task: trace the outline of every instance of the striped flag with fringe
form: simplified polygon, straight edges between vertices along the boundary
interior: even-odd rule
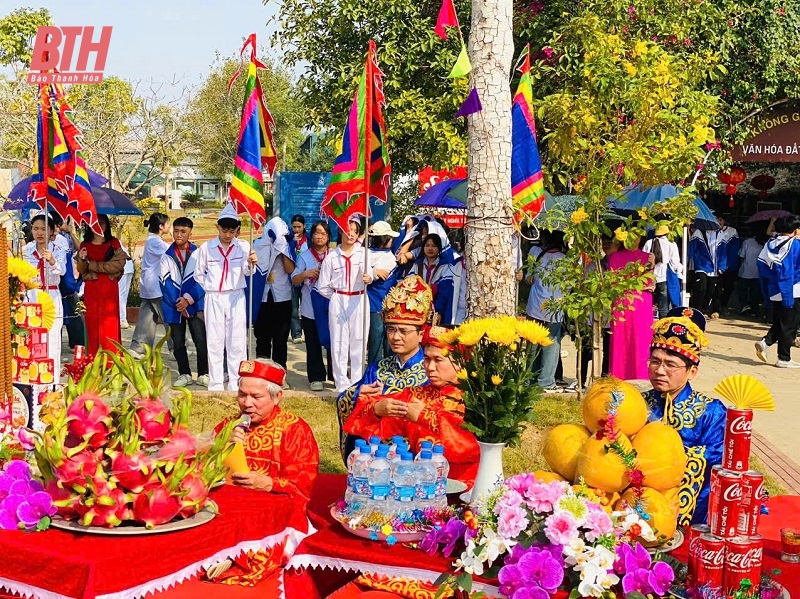
[[[543,210],[545,197],[541,161],[536,140],[534,114],[532,98],[532,82],[530,72],[530,48],[528,44],[517,62],[521,77],[513,100],[512,109],[512,204],[515,222],[519,224],[524,220],[534,218]]]
[[[243,45],[240,56],[251,46],[240,129],[230,194],[230,198],[236,209],[238,214],[248,214],[258,229],[267,221],[263,192],[264,180],[263,173],[264,167],[273,176],[277,163],[277,155],[274,143],[275,122],[266,105],[261,84],[257,74],[257,68],[268,68],[256,58],[256,34],[251,34]],[[229,93],[235,79],[240,75],[238,70],[231,79],[228,86]]]
[[[364,71],[358,85],[344,131],[341,151],[335,161],[331,178],[321,206],[321,216],[332,218],[343,232],[349,234],[348,220],[353,216],[360,215],[370,217],[369,198],[381,203],[386,203],[390,180],[391,166],[388,151],[386,131],[382,110],[385,100],[383,89],[383,73],[377,65],[377,50],[374,42],[370,41]]]

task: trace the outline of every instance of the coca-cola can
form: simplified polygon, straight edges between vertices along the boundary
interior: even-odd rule
[[[741,484],[742,486],[742,497],[741,508],[738,519],[737,530],[738,535],[748,537],[752,537],[758,535],[758,526],[763,495],[764,477],[762,473],[754,470],[750,470],[742,474]]]
[[[79,360],[83,358],[85,354],[85,347],[81,345],[78,345],[74,346],[74,360]]]
[[[742,409],[728,408],[726,415],[726,426],[724,436],[724,443],[722,463],[723,468],[734,471],[741,472],[748,470],[751,444],[753,411],[748,409]]]
[[[763,559],[763,538],[759,535],[752,537],[739,536],[726,541],[724,565],[723,589],[729,592],[738,591],[743,580],[748,579],[752,584],[757,586],[760,582]]]
[[[697,540],[696,553],[696,560],[695,587],[699,588],[707,585],[714,589],[722,588],[725,562],[724,562],[726,547],[725,539],[709,534],[703,534]]]
[[[688,550],[687,575],[687,583],[694,583],[698,568],[697,561],[700,551],[700,546],[699,537],[704,534],[710,534],[710,526],[703,524],[694,524],[686,532],[686,537]]]
[[[736,536],[742,497],[741,473],[720,469],[713,479],[709,499],[709,525],[713,535],[724,538],[731,538]]]

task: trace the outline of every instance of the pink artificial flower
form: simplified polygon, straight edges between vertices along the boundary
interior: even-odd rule
[[[504,539],[514,539],[529,525],[524,508],[518,507],[513,507],[502,511],[499,516],[498,521],[498,532]]]
[[[35,447],[35,440],[33,435],[27,428],[21,427],[16,430],[16,435],[20,445],[25,451],[32,451]]]
[[[523,498],[521,494],[515,490],[507,490],[497,501],[495,505],[494,512],[495,514],[500,515],[507,510],[519,507],[523,503]]]
[[[523,494],[533,482],[536,478],[530,473],[516,475],[506,480],[505,485],[510,489],[520,494]]]
[[[564,493],[566,489],[566,483],[558,481],[554,481],[549,483],[544,483],[535,479],[525,492],[525,497],[526,503],[531,510],[539,513],[552,511],[555,504]]]
[[[577,523],[573,517],[567,512],[560,512],[550,515],[545,521],[545,527],[544,532],[549,541],[554,544],[564,546],[569,545],[572,541],[578,537],[578,530]]]
[[[587,500],[585,503],[589,511],[586,521],[582,526],[590,530],[586,533],[586,538],[589,542],[593,542],[601,536],[613,532],[613,522],[607,513],[597,504]]]

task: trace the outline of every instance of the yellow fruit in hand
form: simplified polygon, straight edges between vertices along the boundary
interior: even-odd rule
[[[678,511],[664,495],[652,488],[644,487],[641,500],[643,509],[650,517],[647,521],[658,540],[654,542],[646,542],[640,539],[644,546],[655,546],[670,540],[674,536],[677,526]],[[630,506],[635,505],[636,496],[633,489],[629,489],[624,492],[615,509],[622,509],[624,501]]]
[[[648,410],[647,405],[642,395],[632,384],[612,377],[600,379],[592,385],[582,403],[583,418],[587,428],[593,433],[602,427],[600,421],[608,418],[608,406],[613,399],[612,392],[621,393],[623,397],[616,411],[615,422],[617,430],[630,437],[636,434],[647,422]]]
[[[681,483],[685,470],[687,459],[680,435],[670,426],[661,422],[651,422],[644,426],[633,439],[632,444],[637,453],[637,462],[644,475],[644,484],[659,491],[664,491],[676,487]]]
[[[224,460],[224,464],[229,470],[229,474],[240,473],[247,473],[251,471],[247,463],[243,445],[240,443],[235,443],[231,452]]]
[[[571,482],[575,481],[578,452],[591,435],[587,427],[571,424],[563,424],[555,427],[548,432],[543,447],[543,457],[552,470]]]
[[[589,487],[601,489],[607,493],[619,492],[629,486],[630,482],[626,474],[626,468],[620,456],[606,447],[610,442],[606,439],[599,440],[593,437],[586,441],[578,453],[576,473],[577,477],[582,477]],[[623,448],[627,451],[631,451],[631,444],[626,435],[619,433],[617,438]]]

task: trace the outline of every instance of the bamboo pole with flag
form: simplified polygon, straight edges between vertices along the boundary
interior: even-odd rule
[[[545,197],[541,162],[536,139],[533,103],[532,98],[532,81],[530,71],[530,46],[526,45],[517,63],[521,76],[512,104],[512,207],[514,214],[514,221],[519,225],[523,220],[535,218],[543,209]]]
[[[240,52],[240,58],[243,59],[248,47],[250,52],[240,128],[231,187],[229,194],[230,199],[239,215],[246,214],[251,218],[250,237],[250,245],[251,251],[253,246],[253,227],[260,228],[267,220],[263,193],[264,181],[263,173],[264,169],[273,177],[277,162],[277,155],[274,143],[275,122],[266,105],[261,84],[257,72],[258,68],[268,68],[256,58],[256,34],[252,33],[246,40]],[[253,288],[252,279],[257,274],[252,271],[248,294],[248,357],[253,359]],[[228,82],[228,94],[241,71],[241,67]]]
[[[349,221],[351,217],[360,215],[366,218],[364,245],[365,259],[365,273],[369,262],[368,246],[369,242],[370,199],[382,204],[387,201],[391,170],[385,124],[382,111],[385,101],[383,89],[383,73],[377,64],[377,50],[374,41],[370,40],[364,69],[355,94],[344,130],[341,151],[335,160],[330,181],[321,206],[321,216],[333,219],[343,233],[349,236]],[[365,291],[364,347],[363,356],[366,364],[367,356],[369,309],[367,293]]]

